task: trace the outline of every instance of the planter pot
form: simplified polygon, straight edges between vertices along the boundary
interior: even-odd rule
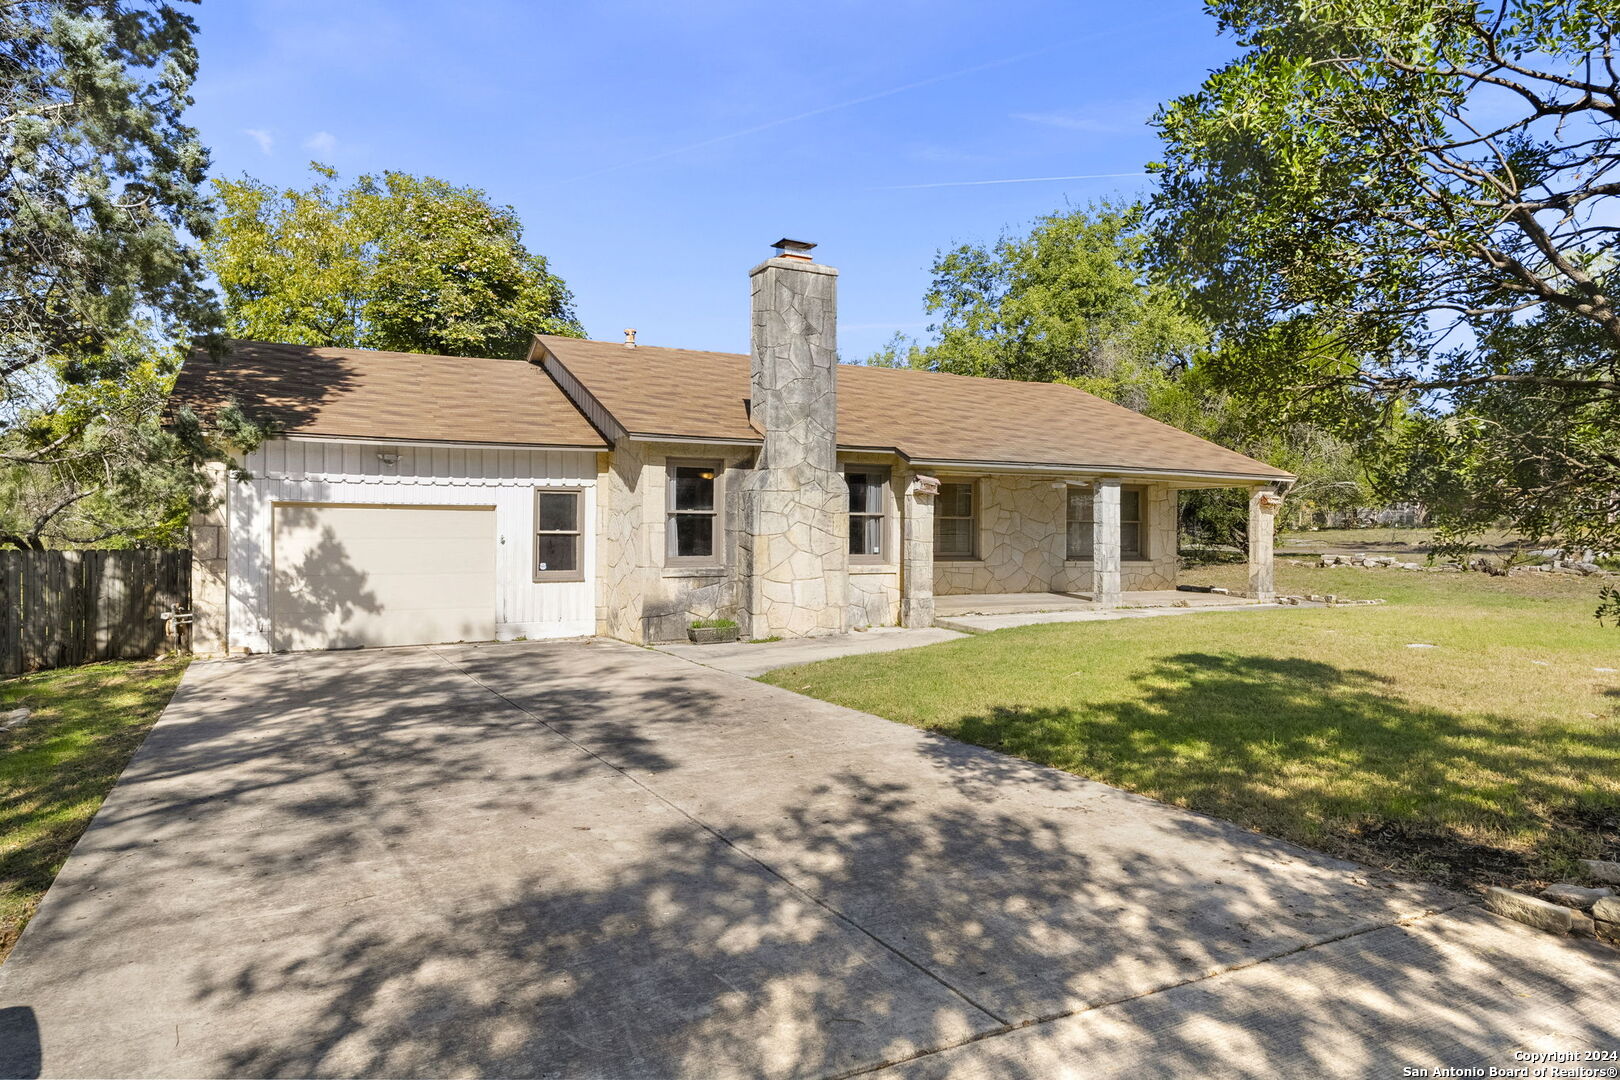
[[[688,633],[690,641],[696,644],[708,644],[732,642],[737,641],[739,637],[739,626],[727,627],[689,628]]]

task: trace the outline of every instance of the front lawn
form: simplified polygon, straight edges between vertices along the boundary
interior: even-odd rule
[[[1620,629],[1599,627],[1592,617],[1597,581],[1537,574],[1518,578],[1278,565],[1279,591],[1386,598],[1386,606],[1279,610],[1023,627],[915,650],[845,658],[773,672],[767,682],[1064,769],[1338,854],[1450,884],[1533,883],[1566,875],[1575,857],[1620,857],[1620,670]],[[1244,568],[1238,565],[1186,572],[1184,582],[1241,586]]]
[[[0,960],[10,951],[73,846],[172,695],[186,665],[180,659],[106,663],[57,670],[0,681],[0,714],[25,706],[33,711],[25,724],[0,733]]]

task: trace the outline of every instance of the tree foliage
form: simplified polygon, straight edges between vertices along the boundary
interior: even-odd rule
[[[1184,367],[1205,341],[1205,331],[1163,287],[1143,276],[1142,257],[1146,239],[1140,229],[1141,211],[1136,205],[1103,201],[1083,210],[1043,216],[1026,235],[1004,235],[994,246],[964,245],[937,256],[924,307],[939,321],[928,329],[939,336],[936,345],[913,352],[904,340],[891,343],[878,362],[905,363],[963,374],[1035,381],[1107,376],[1117,368]]]
[[[182,242],[182,235],[205,236],[212,225],[205,194],[200,191],[208,154],[182,119],[196,67],[192,21],[168,3],[24,0],[0,5],[0,343],[0,390],[8,407],[51,395],[58,375],[73,381],[117,376],[122,351],[107,349],[137,317],[155,320],[170,333],[206,331],[217,324],[217,312],[195,251]],[[41,370],[55,359],[65,362],[57,372]]]
[[[1620,79],[1614,53],[1619,7],[1605,0],[1211,0],[1208,7],[1244,51],[1193,94],[1167,105],[1157,119],[1167,147],[1159,172],[1157,264],[1221,332],[1209,370],[1218,381],[1258,403],[1321,420],[1354,442],[1377,434],[1391,415],[1403,416],[1409,461],[1383,476],[1429,502],[1453,542],[1503,516],[1534,536],[1620,547],[1620,312],[1612,292],[1620,211],[1616,137],[1620,135]]]
[[[521,223],[512,208],[492,206],[484,192],[397,172],[361,177],[351,186],[339,188],[335,171],[315,164],[318,179],[307,189],[278,190],[249,178],[215,183],[225,211],[207,248],[207,261],[225,294],[227,327],[232,336],[311,345],[372,348],[464,356],[523,356],[534,332],[581,336],[569,291],[541,257],[523,246]]]
[[[118,378],[64,381],[50,407],[25,410],[0,440],[0,546],[36,549],[96,546],[179,546],[185,543],[188,514],[207,507],[208,492],[197,480],[202,462],[225,457],[224,448],[253,449],[265,434],[235,408],[227,407],[207,432],[189,412],[165,417],[165,408],[178,366],[177,350],[155,343],[146,327],[135,326],[107,345],[104,357],[121,371]]]
[[[196,68],[192,21],[171,3],[136,0],[16,0],[0,5],[0,544],[29,547],[173,540],[175,524],[198,496],[193,465],[209,448],[196,429],[184,434],[163,430],[158,415],[174,366],[155,339],[211,341],[219,320],[216,302],[204,283],[200,257],[186,239],[207,237],[212,221],[202,182],[208,155],[182,117]]]

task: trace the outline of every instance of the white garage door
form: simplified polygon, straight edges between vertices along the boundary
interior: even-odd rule
[[[495,637],[496,539],[494,508],[277,504],[274,508],[272,611],[272,646],[278,650],[306,650],[490,640]]]

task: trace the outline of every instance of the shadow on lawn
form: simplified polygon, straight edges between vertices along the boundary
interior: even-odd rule
[[[1024,1024],[1163,989],[1380,920],[1403,902],[1285,844],[1161,808],[967,745],[895,729],[629,647],[570,644],[446,651],[262,658],[188,683],[90,832],[0,985],[0,1075],[12,1075],[42,1052],[26,1024],[38,1015],[47,1071],[95,1075],[837,1076]],[[1522,1039],[1531,1005],[1579,996],[1538,937],[1518,956],[1477,957],[1415,933],[1401,949],[1363,949],[1310,1009],[1297,1008],[1298,985],[1231,982],[1177,997],[1169,1014],[1097,1028],[1078,1057],[1003,1057],[988,1075],[1035,1078],[1083,1063],[1091,1075],[1262,1073],[1326,1074],[1389,1062],[1389,1044],[1443,1049],[1448,1066],[1501,1061]],[[1559,1012],[1567,1046],[1603,1045],[1604,1019]],[[1534,1001],[1503,1007],[1502,982]],[[1042,784],[1028,793],[1006,789],[1038,772]],[[74,1026],[93,1005],[97,1027]]]
[[[1520,882],[1564,858],[1613,855],[1606,834],[1576,827],[1591,807],[1615,806],[1614,790],[1600,791],[1598,781],[1615,775],[1620,739],[1612,727],[1585,736],[1565,731],[1541,740],[1504,737],[1525,727],[1520,720],[1494,715],[1463,716],[1408,704],[1389,692],[1388,679],[1373,672],[1316,661],[1188,652],[1164,658],[1135,679],[1141,691],[1129,700],[1062,707],[1002,707],[939,728],[953,737],[1118,785],[1346,856],[1388,865],[1455,885]],[[1519,851],[1478,840],[1526,827],[1541,834],[1539,867]]]

